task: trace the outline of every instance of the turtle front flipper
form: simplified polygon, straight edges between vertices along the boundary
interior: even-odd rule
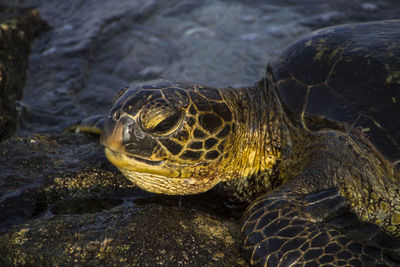
[[[390,247],[390,236],[380,231],[377,226],[359,221],[354,213],[350,212],[343,197],[342,198],[336,189],[332,189],[313,194],[301,195],[288,190],[282,190],[262,197],[255,201],[246,211],[242,228],[243,242],[243,248],[250,260],[250,264],[265,266],[361,266],[365,265],[382,266],[400,265],[400,260],[394,251],[380,246],[382,244]]]
[[[94,134],[99,135],[101,134],[106,117],[103,115],[95,115],[84,119],[79,124],[75,125],[72,126],[67,129],[67,131],[79,133],[78,132],[90,133]]]

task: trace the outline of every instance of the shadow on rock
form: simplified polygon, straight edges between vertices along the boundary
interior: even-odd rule
[[[0,182],[0,265],[11,266],[69,266],[73,264],[89,266],[144,266],[185,264],[207,266],[246,266],[239,253],[239,227],[237,218],[241,217],[241,209],[235,210],[228,209],[223,198],[217,198],[218,192],[180,198],[155,195],[137,189],[107,161],[97,139],[81,134],[62,133],[64,134],[43,134],[24,137],[13,137],[0,143]]]

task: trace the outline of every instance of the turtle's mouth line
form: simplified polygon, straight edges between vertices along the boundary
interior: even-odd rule
[[[157,166],[161,165],[162,161],[155,161],[149,160],[136,156],[132,155],[128,153],[124,153],[116,151],[113,150],[108,147],[105,147],[105,153],[107,156],[107,157],[111,156],[119,159],[123,159],[123,156],[130,158],[132,160],[149,165],[153,166]]]
[[[163,166],[164,161],[153,161],[145,159],[125,153],[113,150],[106,146],[104,151],[106,156],[108,160],[125,174],[136,173],[154,176],[162,177],[166,177],[175,179],[180,177],[181,172],[175,169]]]

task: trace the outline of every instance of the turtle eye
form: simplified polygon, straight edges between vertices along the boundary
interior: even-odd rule
[[[182,112],[174,108],[167,105],[152,105],[147,107],[140,114],[140,121],[144,130],[152,134],[159,135],[168,135],[178,128],[182,120],[183,116]]]

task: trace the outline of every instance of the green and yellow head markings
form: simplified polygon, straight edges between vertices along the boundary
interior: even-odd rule
[[[162,80],[133,85],[124,89],[116,100],[102,131],[101,142],[106,148],[106,156],[115,165],[131,180],[140,187],[148,191],[169,194],[191,194],[206,191],[212,187],[220,181],[226,180],[253,173],[266,165],[262,162],[258,148],[259,142],[246,141],[249,137],[236,132],[237,127],[248,128],[239,124],[245,123],[240,112],[233,113],[235,99],[239,97],[228,90],[227,91],[190,84],[180,84]]]

